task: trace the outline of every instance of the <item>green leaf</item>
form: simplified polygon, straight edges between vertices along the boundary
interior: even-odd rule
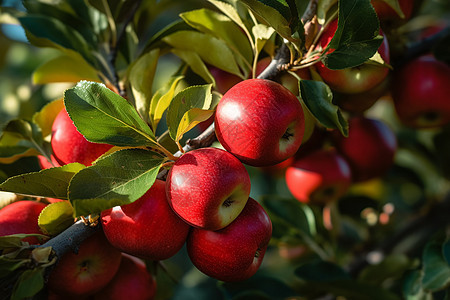
[[[404,12],[403,12],[399,3],[399,0],[381,0],[390,6],[399,16],[400,18],[404,19],[405,17]]]
[[[18,17],[24,15],[24,12],[18,10],[12,7],[0,7],[0,24],[20,25],[19,20],[18,22]]]
[[[0,278],[5,278],[9,276],[9,275],[25,265],[29,263],[29,259],[12,259],[4,256],[0,256]],[[1,247],[0,245],[0,249],[2,249]]]
[[[74,220],[73,216],[74,212],[70,202],[66,201],[61,201],[59,202],[51,203],[44,208],[40,214],[38,220],[38,224],[43,233],[47,235],[54,236],[60,233],[66,229],[73,224]]]
[[[249,36],[249,33],[247,28],[243,21],[238,12],[238,8],[234,6],[229,3],[217,0],[207,0],[215,6],[224,14],[234,22]],[[234,2],[237,6],[240,2],[237,1]]]
[[[180,58],[190,67],[192,71],[201,77],[207,83],[211,83],[215,86],[215,80],[214,78],[201,58],[196,52],[188,50],[174,49],[172,49],[172,53],[173,53]]]
[[[255,44],[258,55],[259,54],[263,48],[265,44],[271,37],[275,31],[272,27],[267,26],[263,24],[256,24],[256,25],[252,27],[252,32],[255,38]]]
[[[165,37],[179,31],[183,31],[192,30],[192,27],[191,27],[183,21],[182,20],[178,20],[168,25],[152,36],[152,37],[147,43],[144,49],[143,53],[146,53],[152,49],[159,47],[160,48],[164,48],[160,45]]]
[[[434,292],[442,289],[450,284],[450,267],[449,265],[443,256],[442,249],[442,242],[438,240],[433,240],[426,245],[424,250],[422,262],[423,262],[423,270],[422,287],[426,290]]]
[[[323,282],[331,282],[339,280],[347,280],[351,278],[350,275],[339,266],[333,263],[325,261],[313,261],[302,265],[295,270],[295,275],[301,279],[306,281]]]
[[[336,9],[337,11],[337,6],[338,0],[318,0],[317,11],[317,16],[319,24],[322,25],[324,24],[327,18],[327,16],[331,16]],[[332,12],[329,10],[333,8]]]
[[[131,86],[132,91],[135,101],[137,110],[140,114],[144,121],[148,121],[149,119],[150,102],[152,97],[152,87],[158,61],[159,55],[159,49],[155,49],[145,54],[135,61],[132,66],[129,72],[129,79]]]
[[[0,163],[3,164],[10,164],[16,161],[21,158],[26,157],[35,156],[41,154],[37,150],[28,146],[16,145],[14,146],[0,146]]]
[[[357,66],[364,63],[376,53],[382,42],[383,38],[379,34],[379,24],[377,16],[369,0],[350,0],[346,1],[339,1],[339,10],[338,27],[334,36],[325,50],[325,54],[330,49],[336,49],[332,52],[324,56],[323,61],[328,68],[333,69],[343,69]]]
[[[208,119],[212,115],[214,106],[212,108],[213,100],[211,90],[212,84],[208,84],[206,85],[188,87],[177,94],[169,106],[167,114],[167,122],[170,135],[175,141],[181,140],[183,134],[191,129],[199,123]]]
[[[155,136],[150,128],[140,117],[138,113],[132,105],[119,95],[108,89],[105,85],[93,82],[81,81],[75,87],[67,90],[64,95],[64,103],[70,117],[79,131],[84,135],[87,140],[97,143],[104,143],[119,146],[153,146],[157,145]]]
[[[19,20],[24,29],[31,33],[34,36],[38,38],[50,40],[52,42],[65,48],[73,50],[80,53],[87,62],[94,66],[97,64],[92,53],[92,50],[82,35],[76,30],[68,26],[59,20],[42,15],[27,15],[19,18]]]
[[[164,85],[155,92],[151,100],[150,109],[150,119],[152,127],[155,132],[158,124],[167,108],[168,108],[175,94],[177,88],[180,82],[185,76],[174,76],[169,79]]]
[[[329,87],[323,82],[311,80],[301,80],[299,86],[302,100],[303,100],[307,107],[317,120],[325,127],[333,129],[338,129],[344,136],[348,136],[348,124],[341,112],[338,106],[334,105],[332,102],[333,95]]]
[[[267,196],[262,198],[262,203],[267,210],[269,215],[274,219],[278,219],[282,221],[289,228],[294,228],[306,234],[311,236],[316,233],[316,226],[315,219],[314,215],[311,210],[308,206],[297,201],[293,199],[287,199],[271,196]]]
[[[45,268],[36,268],[34,269],[29,269],[24,271],[20,276],[14,287],[13,294],[12,292],[11,300],[20,300],[28,298],[33,296],[39,292],[44,286],[44,274]]]
[[[251,65],[253,55],[250,43],[244,33],[240,29],[238,25],[234,23],[231,19],[224,15],[208,9],[199,9],[180,14],[180,16],[186,23],[202,32],[213,36],[226,42],[228,47],[247,62],[242,67],[249,69]]]
[[[394,278],[397,279],[402,277],[405,272],[411,268],[412,264],[411,260],[406,256],[402,254],[393,254],[386,257],[383,261],[378,264],[374,265],[370,265],[363,270],[362,271],[359,276],[359,280],[374,284],[381,285],[387,280]]]
[[[152,186],[155,181],[161,165],[165,162],[165,158],[156,152],[140,149],[128,149],[115,152],[98,160],[95,165],[89,167],[79,172],[72,180],[69,187],[69,197],[75,211],[75,216],[88,215],[88,214],[99,213],[104,210],[116,206],[131,203],[139,198]]]
[[[189,50],[197,53],[205,62],[225,71],[236,75],[242,78],[244,78],[236,62],[235,55],[225,42],[211,35],[193,31],[178,31],[163,38],[163,41],[177,49],[185,50]]]
[[[32,79],[34,84],[43,84],[59,82],[76,82],[83,80],[100,81],[96,70],[81,57],[78,53],[66,51],[66,52],[46,62],[40,66],[33,72]]]
[[[25,243],[28,245],[28,243],[21,241],[24,239],[28,237],[35,237],[39,239],[41,241],[48,240],[48,236],[47,236],[40,234],[11,234],[13,235],[1,236],[0,237],[0,249],[15,248],[19,248],[23,247]]]
[[[450,266],[450,238],[447,238],[445,242],[443,243],[442,248],[442,253],[444,258],[448,265],[449,264]]]
[[[84,165],[77,163],[72,163],[63,166],[42,170],[38,172],[34,172],[15,176],[8,179],[0,185],[0,190],[25,195],[63,199],[67,199],[67,190],[70,181],[74,175],[85,167]]]
[[[32,119],[33,123],[37,124],[41,130],[42,136],[46,137],[52,133],[52,127],[54,120],[58,114],[64,107],[63,99],[58,99],[47,104],[38,112],[34,114]]]

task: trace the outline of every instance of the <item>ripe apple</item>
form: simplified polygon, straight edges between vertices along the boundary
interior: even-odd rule
[[[387,77],[389,70],[386,66],[365,63],[355,67],[338,70],[332,70],[327,68],[322,62],[318,62],[314,66],[316,70],[326,84],[333,90],[341,93],[352,94],[361,93],[370,90],[382,82]],[[338,20],[336,19],[330,23],[321,36],[319,40],[318,47],[324,49],[332,39],[337,29],[338,24]],[[389,46],[387,40],[384,35],[384,34],[380,29],[380,33],[384,38],[382,43],[378,50],[381,57],[385,63],[390,63]]]
[[[168,175],[166,183],[166,191],[169,204],[178,215],[190,225],[209,230],[218,230],[230,224],[242,211],[248,199],[250,192],[250,179],[247,171],[241,162],[229,152],[216,148],[202,148],[185,153],[175,162]]]
[[[392,21],[406,21],[410,19],[412,15],[414,4],[414,0],[398,0],[398,3],[404,15],[403,18],[388,4],[386,0],[371,0],[371,3],[375,10],[379,19],[381,22]]]
[[[425,55],[412,60],[398,70],[394,74],[394,81],[392,91],[392,96],[397,114],[401,122],[407,126],[415,128],[434,128],[444,126],[450,122],[450,103],[449,99],[450,91],[450,66],[436,59],[431,55]]]
[[[109,242],[116,248],[123,252],[146,259],[153,260],[164,260],[174,255],[181,249],[185,242],[190,227],[173,212],[167,201],[165,189],[165,182],[160,180],[156,180],[152,187],[140,198],[134,202],[130,204],[119,206],[106,210],[101,213],[101,219],[103,230]]]
[[[245,207],[241,214],[228,226],[218,231],[211,231],[195,228],[190,232],[187,242],[187,248],[188,254],[194,266],[207,275],[222,281],[242,281],[254,275],[261,265],[263,258],[272,234],[272,225],[269,217],[260,204],[253,199],[249,198]]]
[[[209,66],[208,68],[212,76],[214,77],[216,85],[216,89],[219,93],[223,94],[236,84],[243,80],[239,76],[229,73],[218,68],[213,66]]]
[[[38,219],[41,212],[46,205],[42,203],[33,201],[19,201],[8,204],[0,210],[0,236],[4,236],[14,234],[43,234],[38,225]],[[31,244],[39,244],[39,240],[35,237],[28,237],[22,240]]]
[[[54,155],[51,155],[51,163],[42,155],[38,155],[37,157],[39,165],[40,165],[41,169],[46,169],[54,167],[58,167],[61,166],[55,158]]]
[[[346,193],[351,183],[351,173],[350,166],[342,156],[338,154],[336,150],[332,148],[330,149],[320,149],[304,156],[294,162],[286,171],[286,183],[288,188],[294,197],[301,202],[306,203],[325,204],[336,200]]]
[[[97,300],[105,299],[110,300],[121,300],[125,299],[140,300],[153,300],[156,293],[156,282],[152,275],[147,271],[145,263],[141,260],[131,256],[123,255],[119,268],[119,269],[114,277],[108,284],[108,285],[98,292],[93,298]]]
[[[353,181],[358,182],[364,181],[384,175],[391,166],[397,149],[397,142],[395,134],[389,126],[379,120],[359,116],[349,119],[349,132],[348,137],[343,137],[337,130],[333,135],[333,141],[339,153],[341,153],[351,166]]]
[[[95,160],[110,149],[113,145],[94,143],[87,141],[82,134],[78,132],[76,128],[65,109],[62,109],[56,117],[52,126],[52,131],[51,144],[55,160],[61,165],[76,162],[89,166]]]
[[[305,122],[301,102],[288,89],[273,81],[261,79],[248,79],[233,86],[221,99],[216,110],[215,121],[217,138],[224,148],[246,164],[254,166],[267,166],[279,163],[294,155],[299,148],[304,134]]]
[[[102,231],[99,231],[92,236],[86,239],[80,246],[77,253],[70,252],[63,255],[50,273],[48,280],[48,288],[51,293],[63,296],[73,297],[77,296],[82,297],[92,295],[99,291],[109,283],[116,273],[119,267],[122,256],[121,252],[112,246],[108,241]]]

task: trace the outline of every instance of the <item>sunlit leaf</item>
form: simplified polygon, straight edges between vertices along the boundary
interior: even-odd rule
[[[54,236],[58,234],[66,229],[73,224],[74,220],[73,215],[73,209],[69,201],[62,201],[48,204],[41,212],[38,219],[38,224],[42,232],[47,235]]]
[[[52,127],[54,120],[58,114],[64,107],[63,99],[58,99],[47,104],[39,111],[34,114],[32,119],[34,123],[38,125],[40,128],[43,136],[46,137],[52,133]]]
[[[211,83],[215,85],[215,80],[214,78],[201,58],[196,52],[188,50],[174,49],[173,48],[172,52],[184,61],[190,67],[192,71],[201,77],[207,83]]]

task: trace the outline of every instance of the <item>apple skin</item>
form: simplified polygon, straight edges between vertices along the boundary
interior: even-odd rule
[[[55,158],[54,155],[51,155],[51,164],[43,155],[39,155],[37,156],[38,162],[42,170],[44,169],[48,169],[54,167],[59,167],[61,166]]]
[[[270,218],[260,204],[253,199],[249,198],[245,207],[241,214],[228,226],[218,231],[211,231],[195,228],[190,233],[187,242],[187,250],[190,258],[195,267],[205,274],[216,279],[229,282],[236,281],[242,281],[249,278],[254,275],[259,268],[261,264],[272,234],[272,226]]]
[[[365,63],[355,67],[338,70],[332,70],[327,68],[322,62],[318,62],[314,66],[316,70],[326,84],[333,90],[341,93],[352,94],[356,94],[371,90],[373,88],[382,82],[387,77],[389,70],[387,67],[380,65],[367,64]],[[338,21],[336,18],[335,20],[331,22],[322,35],[319,40],[318,46],[324,49],[332,39],[337,29]],[[389,47],[388,42],[383,32],[380,29],[380,34],[384,37],[383,41],[378,51],[385,63],[389,64],[390,60]]]
[[[186,222],[193,226],[209,230],[218,230],[230,224],[243,210],[250,193],[250,178],[243,164],[229,152],[216,148],[201,148],[183,154],[175,163],[169,172],[166,183],[166,190],[168,201],[173,210]]]
[[[125,253],[145,259],[152,260],[164,260],[176,254],[182,247],[186,240],[190,227],[173,212],[167,201],[165,189],[165,182],[160,180],[156,180],[152,187],[140,198],[134,202],[130,204],[119,206],[106,210],[101,213],[101,220],[104,233],[110,243],[116,248]]]
[[[216,87],[215,88],[219,93],[223,94],[236,84],[243,80],[238,76],[227,72],[216,67],[210,66],[208,68],[211,74],[214,78],[216,83]]]
[[[50,273],[48,280],[48,287],[50,292],[58,295],[72,297],[78,296],[83,297],[95,294],[109,283],[118,271],[122,256],[121,252],[115,248],[110,244],[101,230],[82,242],[77,253],[69,252],[63,255]]]
[[[299,148],[304,134],[305,126],[305,121],[301,103],[290,91],[283,86],[273,81],[261,79],[248,79],[237,84],[224,95],[217,106],[215,117],[216,134],[219,141],[226,150],[230,152],[245,164],[258,167],[274,165],[283,161],[294,155]]]
[[[385,174],[392,165],[397,148],[397,140],[395,134],[388,125],[379,120],[359,116],[349,119],[349,132],[348,137],[344,137],[338,132],[333,132],[333,142],[339,153],[343,155],[351,167],[353,180],[355,182],[360,182],[379,177]]]
[[[9,204],[0,210],[0,236],[3,236],[15,234],[43,234],[38,225],[38,219],[41,212],[45,207],[46,205],[42,203],[33,201],[18,201]],[[23,239],[23,241],[33,244],[39,244],[39,240],[35,237],[28,237]]]
[[[304,156],[294,162],[291,166],[287,168],[285,177],[287,186],[294,197],[299,201],[304,203],[323,204],[329,203],[335,201],[346,193],[352,182],[351,171],[349,164],[346,161],[334,148],[328,149],[320,149]]]
[[[149,300],[154,299],[156,292],[157,285],[155,280],[151,274],[147,271],[145,263],[143,261],[131,256],[123,255],[121,261],[119,269],[113,279],[109,282],[107,286],[105,287],[92,298],[95,300],[121,300],[125,299],[140,300]]]
[[[398,70],[394,75],[394,82],[392,88],[392,96],[394,103],[396,112],[401,122],[406,126],[418,129],[425,128],[434,128],[443,126],[450,123],[450,103],[449,99],[450,91],[450,66],[436,59],[431,55],[425,55],[412,60]]]
[[[113,145],[94,143],[87,141],[82,134],[78,132],[76,128],[65,109],[62,109],[56,117],[52,126],[52,133],[51,144],[55,160],[61,165],[77,162],[89,166],[100,156],[109,150]]]
[[[401,9],[404,15],[404,18],[400,17],[397,12],[393,9],[383,0],[371,0],[371,3],[375,10],[379,19],[381,22],[392,21],[406,21],[411,18],[414,6],[414,0],[398,0]]]

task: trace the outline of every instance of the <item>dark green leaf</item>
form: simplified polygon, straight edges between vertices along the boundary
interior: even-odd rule
[[[98,160],[96,164],[81,171],[72,179],[69,189],[69,198],[75,210],[76,216],[98,213],[106,209],[116,206],[131,203],[141,197],[153,184],[161,166],[165,159],[163,156],[151,151],[140,149],[128,149],[115,152]]]
[[[59,202],[51,203],[44,208],[40,214],[38,220],[38,224],[42,232],[47,235],[54,236],[58,234],[73,224],[74,220],[73,216],[74,212],[70,202],[66,201],[61,201]]]
[[[341,112],[338,106],[334,105],[332,102],[333,95],[329,87],[323,82],[311,80],[301,80],[299,85],[302,99],[310,111],[323,126],[333,129],[338,129],[344,136],[348,136],[348,124]]]
[[[423,257],[423,272],[422,285],[424,289],[430,291],[434,292],[439,290],[449,285],[450,283],[450,267],[446,260],[444,259],[442,251],[442,243],[438,240],[433,240],[427,244],[424,250]]]
[[[4,133],[9,133],[20,139],[22,139],[31,142],[34,148],[42,152],[43,148],[44,148],[43,144],[44,144],[42,133],[39,127],[35,124],[25,120],[18,119],[10,121],[3,130]]]
[[[156,146],[156,139],[154,134],[147,124],[142,120],[133,106],[119,95],[110,90],[102,84],[91,82],[83,81],[78,83],[75,87],[67,90],[64,96],[64,102],[67,110],[77,129],[91,142],[112,144],[118,146]]]
[[[9,164],[23,157],[34,156],[38,155],[40,152],[36,151],[34,148],[30,148],[30,146],[14,145],[16,146],[0,146],[0,163],[5,164]]]
[[[4,191],[13,192],[18,194],[34,196],[55,198],[62,199],[67,199],[67,189],[70,181],[74,175],[85,167],[84,165],[77,163],[72,163],[60,167],[52,168],[30,173],[15,176],[8,179],[0,185],[0,190]]]
[[[185,133],[191,129],[200,122],[207,120],[212,115],[215,103],[213,103],[213,97],[211,91],[211,84],[198,86],[192,86],[185,89],[178,93],[172,101],[169,106],[167,114],[167,122],[170,135],[175,141],[179,141]]]
[[[301,279],[307,281],[321,282],[321,283],[338,281],[339,280],[346,280],[350,279],[350,275],[339,266],[333,263],[325,261],[313,261],[305,264],[299,267],[295,271],[295,275]]]
[[[12,259],[4,256],[0,256],[0,278],[4,278],[10,275],[11,273],[16,272],[16,270],[29,263],[29,259]]]
[[[28,237],[35,237],[39,239],[41,241],[47,240],[48,238],[49,237],[41,234],[11,234],[13,235],[1,236],[0,237],[0,249],[13,248],[18,248],[22,247],[25,242],[22,242],[22,240]]]
[[[448,264],[450,265],[450,238],[447,238],[445,242],[443,243],[442,248],[442,252],[443,256],[447,263]]]
[[[323,60],[326,66],[331,69],[343,69],[358,66],[365,62],[376,53],[382,42],[382,36],[379,35],[379,23],[375,12],[369,0],[349,0],[347,1],[339,1],[339,12],[338,27],[334,36],[327,48],[327,49],[335,49],[333,52],[326,55]]]
[[[44,286],[44,274],[45,268],[38,268],[26,270],[21,274],[14,288],[13,293],[10,300],[20,300],[28,298],[33,296],[39,292]]]
[[[416,270],[409,273],[404,277],[402,289],[402,293],[406,299],[417,300],[427,300],[432,299],[431,293],[424,291],[421,284],[421,280],[423,276],[422,270]]]
[[[394,278],[395,279],[401,278],[404,272],[411,268],[412,263],[408,257],[404,255],[400,254],[394,254],[387,257],[380,263],[375,265],[371,265],[367,267],[361,272],[359,276],[359,280],[374,284],[380,285],[387,280]]]

